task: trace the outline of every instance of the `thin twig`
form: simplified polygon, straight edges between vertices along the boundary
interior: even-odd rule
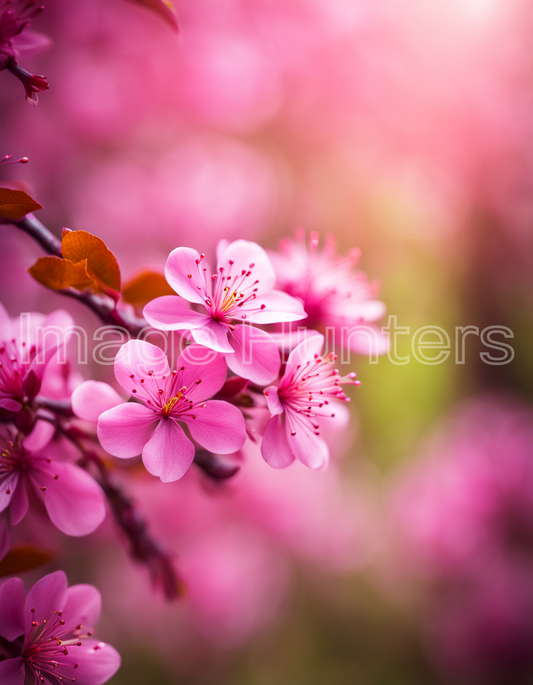
[[[147,326],[146,320],[116,309],[116,304],[88,291],[78,291],[72,288],[56,291],[63,295],[76,299],[94,312],[104,324],[118,327],[126,330],[134,337],[138,337]],[[61,241],[31,213],[19,220],[3,220],[3,223],[11,223],[32,237],[50,255],[62,257],[61,248]]]
[[[40,244],[47,253],[61,257],[61,241],[31,213],[21,219],[10,221],[13,224],[25,232]]]
[[[96,451],[86,448],[83,441],[90,438],[83,431],[73,426],[66,426],[61,422],[56,420],[55,424],[57,429],[73,444],[77,447],[83,456],[83,465],[86,469],[90,463],[94,466],[98,473],[98,481],[107,499],[116,522],[125,535],[129,543],[131,557],[148,567],[154,584],[162,588],[165,597],[169,600],[176,599],[184,594],[184,584],[175,567],[171,555],[150,533],[146,519],[137,507],[132,497],[126,492],[122,483],[115,476],[106,462]]]

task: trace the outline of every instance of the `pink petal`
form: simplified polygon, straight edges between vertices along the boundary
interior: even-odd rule
[[[103,448],[115,457],[124,458],[130,458],[141,454],[143,448],[151,437],[160,416],[146,406],[135,403],[124,403],[105,412],[100,416],[97,426],[97,434]]]
[[[32,452],[37,452],[46,446],[54,436],[55,428],[53,424],[47,421],[42,420],[38,420],[34,428],[28,436],[23,441],[24,448]]]
[[[288,467],[294,462],[295,458],[287,439],[283,417],[280,415],[276,415],[268,422],[261,445],[261,453],[264,459],[271,467],[280,469]]]
[[[304,365],[309,361],[314,359],[315,355],[320,356],[324,343],[324,336],[320,333],[307,337],[295,347],[289,355],[280,387],[283,387],[286,383],[290,383],[291,376],[296,370],[298,366]]]
[[[169,375],[170,371],[166,354],[158,347],[143,340],[131,340],[122,346],[116,356],[114,369],[116,378],[123,389],[130,395],[135,388],[137,392],[141,388],[140,379],[148,377],[150,372],[158,379]]]
[[[19,411],[21,407],[20,403],[10,398],[0,398],[0,409],[3,409],[9,412],[15,412]]]
[[[211,397],[220,391],[226,381],[227,373],[227,366],[223,356],[216,352],[201,345],[194,344],[187,346],[177,361],[177,368],[185,367],[180,377],[180,384],[189,388],[188,397],[195,403]]]
[[[266,398],[269,411],[272,416],[281,414],[285,411],[284,407],[279,397],[278,390],[277,386],[270,386],[264,390],[264,394]]]
[[[14,640],[25,633],[25,614],[24,612],[26,595],[23,582],[18,578],[12,578],[3,584],[0,588],[0,636],[10,641]]]
[[[253,263],[252,273],[255,279],[259,280],[257,287],[259,292],[266,292],[274,288],[276,279],[275,273],[269,258],[265,250],[256,243],[244,240],[238,240],[229,244],[224,251],[220,250],[221,254],[217,266],[223,267],[226,272],[230,267],[230,260],[234,262],[232,269],[234,273],[243,270],[247,271]]]
[[[191,330],[204,326],[211,320],[210,316],[204,313],[199,313],[195,311],[180,297],[171,295],[167,295],[154,299],[145,306],[143,310],[143,314],[148,323],[155,328],[159,330]]]
[[[77,685],[101,685],[109,680],[118,670],[121,664],[120,654],[110,645],[93,639],[85,639],[80,646],[69,646],[69,652],[61,671],[67,676],[60,682],[67,682],[71,680]],[[76,663],[78,668],[73,668]]]
[[[18,485],[20,476],[20,471],[12,471],[0,482],[0,512],[4,512],[11,503]]]
[[[123,398],[107,383],[89,380],[81,384],[73,391],[71,399],[72,407],[73,412],[77,417],[90,422],[96,422],[102,413],[124,402]]]
[[[329,308],[331,311],[331,315],[346,320],[342,322],[355,324],[362,322],[368,322],[375,321],[383,317],[386,312],[386,307],[383,302],[376,300],[368,300],[358,301],[355,299],[341,299],[331,301]]]
[[[53,43],[51,39],[43,34],[35,32],[31,30],[25,30],[13,39],[14,46],[17,53],[39,52],[50,47]]]
[[[20,480],[14,492],[9,511],[10,518],[12,525],[16,525],[22,521],[28,511],[29,505],[26,481],[26,476]]]
[[[232,354],[233,350],[228,340],[228,336],[230,329],[228,325],[224,323],[215,321],[209,317],[209,321],[202,327],[191,330],[191,336],[197,343],[215,351]]]
[[[33,331],[31,337],[36,337],[37,352],[37,356],[30,366],[35,372],[38,378],[41,379],[48,363],[65,345],[69,341],[74,325],[74,321],[68,312],[61,310],[56,310],[46,317],[39,327]]]
[[[281,364],[280,355],[274,342],[266,332],[251,326],[237,325],[228,337],[235,354],[226,356],[226,362],[231,371],[240,376],[260,385],[268,385],[277,377]]]
[[[211,270],[204,257],[199,264],[195,263],[200,260],[200,255],[196,250],[185,247],[181,247],[172,251],[167,260],[165,268],[165,276],[168,283],[178,295],[191,302],[205,305],[205,298],[209,296],[211,292],[211,286],[209,280],[211,277]],[[207,291],[203,274],[205,268],[209,285]]]
[[[6,513],[0,513],[0,560],[4,558],[10,548],[10,530],[8,518]]]
[[[240,450],[246,438],[245,423],[242,412],[236,407],[226,402],[214,400],[206,402],[204,406],[195,406],[192,410],[196,418],[192,419],[187,418],[186,422],[193,438],[201,445],[208,450],[218,454],[230,454]]]
[[[58,309],[47,315],[42,325],[43,331],[42,335],[45,336],[45,331],[47,328],[61,330],[64,335],[64,343],[68,341],[71,333],[69,329],[74,327],[74,321],[71,315],[66,310]],[[50,343],[46,336],[46,347],[50,346],[55,347],[57,346],[54,340],[54,336],[50,336]]]
[[[357,354],[368,356],[379,356],[387,353],[390,347],[390,341],[388,336],[382,333],[378,327],[370,324],[365,324],[361,326],[352,326],[343,334],[341,331],[341,342],[347,342],[349,349]]]
[[[45,485],[46,489],[43,493],[44,503],[48,514],[53,524],[65,534],[73,536],[82,536],[91,533],[101,524],[105,517],[105,499],[102,489],[88,473],[76,465],[67,463],[53,462],[50,466],[51,471],[47,474],[41,473],[35,481],[38,485]]]
[[[186,473],[194,458],[195,448],[174,419],[162,419],[154,432],[153,436],[144,447],[142,455],[144,464],[149,473],[160,478],[164,482],[171,482],[179,479]]]
[[[101,595],[97,588],[88,584],[78,584],[68,588],[66,604],[63,610],[64,617],[67,622],[74,625],[82,624],[85,630],[92,629],[97,622],[101,611]]]
[[[241,309],[246,315],[246,320],[252,323],[263,324],[294,321],[308,318],[301,301],[283,292],[274,290],[258,296],[257,299],[250,301],[250,308],[254,310],[264,305],[264,308],[259,311],[248,312],[245,304]]]
[[[53,611],[62,611],[66,602],[67,594],[67,579],[64,571],[57,571],[43,577],[29,590],[26,600],[25,607],[26,625],[28,630],[33,620],[37,621],[42,625],[43,620],[48,620]]]
[[[25,677],[25,667],[23,657],[17,657],[9,659],[0,662],[0,682],[4,685],[24,685]]]
[[[216,249],[216,255],[217,263],[220,262],[223,255],[227,248],[229,247],[230,243],[231,242],[226,239],[220,239],[217,244]]]
[[[323,439],[315,434],[312,428],[308,427],[305,423],[299,422],[297,426],[295,435],[291,435],[291,430],[288,422],[286,422],[285,428],[288,443],[295,457],[305,465],[312,469],[319,469],[323,468],[328,464],[329,458],[329,448]]]

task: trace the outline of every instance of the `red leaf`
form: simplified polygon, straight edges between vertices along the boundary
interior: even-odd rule
[[[21,190],[15,190],[7,188],[0,188],[0,217],[15,220],[21,219],[26,215],[31,212],[41,209],[43,206],[31,198],[28,194]]]
[[[38,259],[36,263],[28,269],[33,278],[46,287],[55,290],[61,290],[70,287],[80,290],[94,287],[96,284],[93,278],[88,274],[87,267],[87,259],[75,264],[70,261],[54,256],[46,256]]]
[[[149,302],[158,297],[166,295],[176,295],[168,284],[163,274],[149,269],[146,269],[131,278],[123,285],[122,296],[125,301],[140,309]]]
[[[85,231],[67,231],[63,230],[62,253],[64,260],[68,260],[76,264],[86,259],[88,275],[97,281],[103,291],[117,298],[121,288],[121,278],[119,265],[114,255],[100,238]]]
[[[30,570],[47,563],[53,559],[55,554],[49,550],[26,544],[26,545],[21,544],[13,547],[0,562],[0,577],[18,574]]]

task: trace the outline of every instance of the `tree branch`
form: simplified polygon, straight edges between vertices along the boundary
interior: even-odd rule
[[[78,291],[72,288],[56,291],[63,295],[78,300],[94,312],[105,325],[112,325],[126,330],[134,337],[138,337],[141,331],[146,328],[147,324],[145,320],[117,309],[116,304],[109,299],[105,299],[88,291]],[[3,220],[2,223],[10,223],[29,235],[50,255],[62,257],[61,248],[61,241],[31,213],[19,220]]]
[[[37,242],[41,245],[46,252],[55,256],[61,257],[61,241],[38,220],[34,215],[30,213],[18,221],[13,220],[5,223],[11,223],[16,226],[29,235]]]
[[[154,584],[162,589],[166,599],[172,600],[176,599],[184,594],[184,584],[175,568],[172,557],[156,539],[152,537],[145,518],[139,510],[131,496],[127,494],[122,484],[115,476],[107,464],[97,452],[84,446],[83,441],[88,436],[77,428],[65,426],[59,422],[54,423],[62,434],[79,449],[83,456],[84,466],[94,465],[98,473],[98,481],[105,494],[116,522],[125,535],[129,543],[131,557],[148,567]]]

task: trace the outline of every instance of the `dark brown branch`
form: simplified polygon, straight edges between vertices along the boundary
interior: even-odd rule
[[[52,233],[31,213],[19,220],[10,222],[15,225],[33,238],[37,242],[41,245],[46,252],[52,255],[61,257],[61,241]]]
[[[83,441],[89,437],[76,427],[69,427],[56,420],[55,424],[58,430],[78,448],[83,456],[82,466],[87,467],[92,464],[98,473],[97,480],[105,494],[116,522],[125,535],[130,547],[130,555],[149,569],[154,584],[161,588],[168,601],[176,599],[184,594],[184,584],[174,565],[172,557],[157,540],[153,538],[148,528],[148,524],[132,498],[124,489],[123,485],[115,476],[107,464],[95,450],[85,448]]]
[[[124,533],[129,543],[131,556],[148,567],[154,584],[162,588],[165,597],[169,600],[175,600],[184,593],[184,585],[177,573],[170,554],[164,549],[160,543],[151,536],[145,519],[130,496],[125,492],[122,486],[96,452],[86,451],[85,456],[87,460],[94,464],[99,473],[99,482],[108,500],[116,522]]]

